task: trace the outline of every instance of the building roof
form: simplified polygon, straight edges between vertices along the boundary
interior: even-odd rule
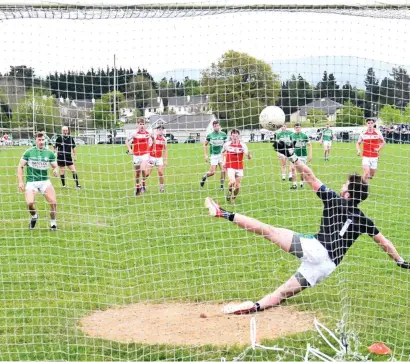
[[[200,105],[208,105],[208,100],[206,95],[199,95],[197,96],[183,96],[169,97],[168,100],[168,107],[173,106],[179,106]]]
[[[317,99],[312,102],[300,107],[299,114],[301,116],[307,116],[308,110],[313,109],[320,110],[324,111],[327,115],[331,115],[335,114],[337,110],[345,106],[328,98],[323,98],[321,99]]]
[[[158,125],[162,123],[167,129],[178,130],[206,130],[210,122],[216,119],[215,115],[211,114],[201,114],[197,115],[152,115],[149,117],[150,123],[153,126]]]

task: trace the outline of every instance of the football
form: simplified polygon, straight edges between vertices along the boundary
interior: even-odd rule
[[[285,122],[285,114],[281,108],[276,106],[269,106],[265,108],[264,108],[260,114],[259,118],[259,122],[262,127],[263,128],[269,130],[275,130],[279,127],[283,125]]]

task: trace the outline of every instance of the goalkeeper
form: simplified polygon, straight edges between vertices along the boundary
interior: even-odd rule
[[[205,199],[205,205],[208,209],[211,216],[224,218],[249,231],[263,236],[286,252],[292,254],[301,260],[301,264],[293,276],[271,294],[264,297],[255,303],[249,302],[224,307],[224,313],[233,314],[244,314],[260,311],[280,304],[284,300],[297,294],[306,288],[312,287],[330,275],[340,263],[350,247],[361,234],[368,234],[394,260],[399,267],[410,269],[410,264],[402,259],[391,242],[378,230],[372,220],[368,217],[358,208],[358,204],[368,198],[368,184],[362,180],[361,175],[351,174],[342,186],[340,195],[326,187],[321,181],[316,178],[311,169],[297,158],[293,151],[293,142],[289,147],[282,141],[275,141],[273,145],[276,151],[292,162],[299,173],[304,175],[305,180],[323,202],[323,212],[319,231],[314,235],[307,235],[299,234],[287,229],[279,228],[265,224],[255,219],[239,214],[230,212],[220,208],[218,204],[209,197]]]

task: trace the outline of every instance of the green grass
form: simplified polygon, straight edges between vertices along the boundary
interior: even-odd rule
[[[40,218],[37,229],[31,232],[27,228],[29,219],[22,194],[17,194],[16,166],[24,148],[1,150],[2,168],[1,178],[0,289],[0,360],[218,360],[222,357],[232,359],[244,349],[239,347],[223,348],[215,346],[191,347],[132,344],[123,344],[86,337],[77,327],[78,320],[93,310],[139,302],[187,301],[192,302],[224,302],[232,300],[255,300],[272,291],[294,273],[298,263],[294,258],[280,251],[262,238],[244,232],[226,221],[208,218],[202,200],[209,195],[225,204],[222,193],[218,189],[218,176],[208,180],[203,190],[199,186],[200,177],[209,166],[203,162],[202,145],[198,144],[170,145],[170,163],[166,171],[166,194],[159,194],[155,169],[148,183],[148,192],[138,199],[133,196],[133,176],[130,157],[125,155],[123,146],[79,146],[78,174],[85,189],[76,192],[69,172],[67,177],[70,188],[62,189],[57,178],[52,180],[58,195],[58,233],[48,232],[48,207],[40,195],[37,200]],[[410,313],[408,309],[410,273],[397,267],[369,237],[361,237],[348,253],[340,267],[325,282],[286,302],[302,310],[316,311],[322,322],[333,329],[341,318],[345,320],[348,330],[357,333],[360,343],[359,352],[367,354],[366,346],[381,340],[390,346],[399,360],[407,359],[410,354]],[[240,196],[233,209],[277,226],[285,227],[304,233],[316,233],[321,213],[321,201],[309,190],[289,191],[289,182],[280,181],[279,163],[270,144],[249,144],[255,158],[248,162]],[[371,187],[371,196],[361,207],[394,243],[404,257],[410,258],[408,201],[409,195],[410,145],[387,145],[381,158],[379,169]],[[324,163],[320,146],[315,143],[313,168],[317,176],[329,186],[338,190],[350,171],[361,171],[361,163],[353,144],[335,144],[330,162]],[[330,353],[318,340],[317,333],[310,332],[264,343],[286,346],[295,351],[297,355],[287,355],[285,359],[301,359],[308,343]],[[274,352],[254,351],[245,356],[249,360],[271,360],[279,358]]]

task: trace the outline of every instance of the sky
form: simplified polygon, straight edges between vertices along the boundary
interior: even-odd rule
[[[364,58],[366,64],[385,71],[383,62],[406,66],[410,64],[409,30],[410,20],[404,20],[325,14],[277,12],[241,12],[218,15],[178,18],[83,20],[28,19],[0,21],[2,55],[0,59],[0,72],[5,73],[11,65],[25,65],[34,67],[37,75],[44,76],[50,72],[76,70],[112,66],[115,53],[117,67],[146,68],[152,74],[160,76],[166,75],[181,79],[186,76],[196,79],[200,70],[208,67],[229,49],[244,52],[276,66],[274,71],[280,73],[281,63],[297,71],[319,74],[302,74],[308,79],[317,79],[324,70],[304,66],[312,59],[323,57],[331,68],[341,61],[346,80],[352,75],[358,74]],[[259,3],[251,0],[220,1],[200,2],[223,5]],[[14,3],[35,4],[41,1],[0,1],[0,5]],[[374,1],[356,1],[344,0],[343,4],[374,4]],[[115,4],[140,4],[148,1],[120,0]],[[317,4],[342,3],[341,1],[304,1]],[[81,1],[82,4],[111,3],[114,1]],[[158,0],[154,3],[176,3],[176,1]],[[292,1],[272,1],[269,3],[296,3]],[[75,1],[59,1],[59,3],[79,3]]]

